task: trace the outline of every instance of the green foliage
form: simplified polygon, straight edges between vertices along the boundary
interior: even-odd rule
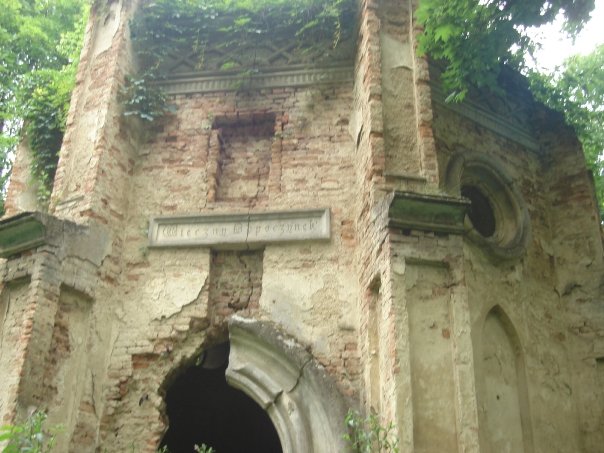
[[[349,410],[345,418],[345,424],[349,434],[345,434],[345,439],[349,444],[355,453],[384,453],[386,452],[399,453],[398,440],[393,433],[395,427],[392,422],[385,427],[381,425],[377,415],[371,414],[364,419],[358,412]]]
[[[422,0],[416,14],[418,22],[424,27],[424,32],[419,38],[419,52],[428,53],[434,60],[442,60],[447,65],[443,74],[444,88],[450,92],[449,100],[460,101],[466,96],[469,86],[486,87],[498,91],[497,79],[502,64],[506,64],[515,69],[523,69],[525,55],[530,55],[535,48],[535,44],[526,33],[527,28],[540,26],[549,23],[560,13],[564,15],[566,31],[572,34],[578,32],[587,20],[594,7],[594,0],[447,0]]]
[[[156,79],[155,74],[148,72],[137,77],[130,76],[126,78],[126,82],[120,93],[123,99],[124,112],[124,116],[135,116],[146,121],[151,122],[167,113],[170,109],[166,102],[166,98],[164,93],[153,84]]]
[[[216,453],[216,449],[215,451],[212,447],[207,446],[206,444],[202,443],[200,447],[197,443],[193,448],[195,453]],[[169,448],[165,445],[157,449],[157,453],[170,453]]]
[[[196,68],[203,71],[205,51],[209,44],[216,48],[243,53],[242,43],[248,50],[250,45],[259,45],[265,40],[277,41],[295,36],[301,50],[309,51],[320,46],[326,58],[330,56],[329,49],[324,49],[325,40],[330,40],[334,49],[346,33],[351,33],[354,20],[355,0],[334,0],[327,2],[323,0],[156,0],[143,4],[131,24],[132,42],[140,63],[140,72],[128,80],[123,91],[125,108],[125,115],[135,115],[146,121],[151,121],[166,112],[164,96],[153,83],[159,80],[162,63],[170,56],[186,54],[197,60]],[[253,74],[254,68],[246,67],[236,58],[223,64],[221,70],[235,70],[240,74]]]
[[[36,411],[22,424],[11,426],[4,426],[0,427],[0,442],[6,442],[6,445],[2,453],[43,453],[50,452],[53,446],[57,429],[47,430],[43,427],[46,419],[46,414],[40,411]]]
[[[3,192],[10,171],[12,155],[24,124],[33,156],[33,173],[41,182],[41,196],[48,195],[56,167],[56,157],[61,144],[69,98],[73,83],[87,11],[87,0],[2,0],[0,11],[0,57],[3,62],[0,72],[0,187]]]
[[[575,128],[578,137],[582,144],[588,165],[593,173],[597,197],[599,201],[601,217],[604,221],[604,66],[604,44],[601,44],[594,52],[586,56],[573,56],[555,73],[551,75],[532,73],[529,78],[532,91],[539,100],[555,110],[564,113],[566,121]]]
[[[74,76],[69,71],[41,70],[33,74],[30,80],[29,97],[22,106],[24,125],[32,155],[32,173],[39,183],[39,198],[43,200],[48,198],[57,166],[58,156],[62,141],[70,98],[74,83]]]

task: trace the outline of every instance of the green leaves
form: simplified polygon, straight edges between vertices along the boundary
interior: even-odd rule
[[[567,123],[573,126],[582,144],[588,166],[594,175],[594,181],[602,220],[604,221],[604,70],[604,45],[600,45],[590,54],[586,56],[574,56],[567,60],[564,64],[556,73],[549,75],[540,74],[535,72],[530,73],[529,78],[531,88],[537,99],[554,109],[564,114]]]
[[[56,433],[59,428],[54,428],[49,431],[44,428],[44,423],[46,419],[46,414],[40,411],[36,411],[22,424],[11,426],[9,425],[0,427],[0,442],[6,442],[6,447],[1,451],[4,453],[48,453],[52,450]]]
[[[148,122],[152,122],[156,119],[171,111],[171,107],[166,104],[166,100],[163,91],[153,84],[156,80],[154,74],[150,73],[146,73],[138,77],[128,77],[124,86],[120,92],[123,99],[124,112],[123,116],[134,116]]]
[[[87,15],[87,0],[2,0],[0,11],[0,57],[4,63],[0,69],[0,191],[4,192],[11,165],[12,156],[23,124],[25,126],[33,156],[33,173],[41,182],[42,199],[49,194],[60,146],[84,28]]]
[[[139,14],[135,15],[130,25],[133,45],[141,66],[139,74],[130,78],[123,91],[126,117],[133,115],[150,122],[167,110],[162,104],[164,97],[153,85],[153,81],[158,79],[163,64],[170,56],[185,55],[195,63],[195,69],[205,70],[205,56],[207,48],[230,55],[219,67],[219,71],[238,70],[240,75],[253,74],[256,68],[244,63],[245,58],[256,54],[249,48],[260,47],[263,41],[284,42],[294,37],[299,50],[319,49],[328,58],[330,53],[325,51],[325,41],[331,41],[333,47],[337,46],[345,32],[352,33],[356,0],[335,0],[327,2],[320,0],[157,0],[142,4]],[[136,81],[146,81],[144,87]]]
[[[345,418],[345,424],[348,431],[344,438],[355,453],[399,453],[398,440],[393,433],[395,428],[394,424],[390,423],[386,426],[381,425],[377,415],[371,414],[364,419],[357,411],[349,410]]]
[[[525,33],[527,28],[539,26],[552,21],[559,12],[565,16],[566,29],[572,33],[576,33],[587,19],[594,6],[594,0],[518,0],[422,0],[416,12],[416,19],[424,28],[424,32],[419,38],[419,51],[445,63],[445,69],[442,76],[445,89],[452,94],[448,97],[452,101],[460,101],[465,97],[469,86],[486,87],[498,91],[497,79],[502,63],[519,70],[524,67],[523,55],[531,53],[535,45]]]
[[[459,29],[449,24],[447,24],[436,28],[434,34],[435,39],[439,40],[446,43],[450,37],[458,33],[454,33]]]
[[[189,51],[193,40],[195,53],[199,61],[198,68],[203,69],[203,56],[205,48],[211,43],[215,48],[232,50],[243,44],[258,43],[266,39],[269,32],[272,40],[299,36],[301,46],[307,47],[322,44],[328,36],[336,46],[339,40],[343,22],[353,25],[355,5],[354,0],[335,0],[328,2],[320,0],[163,0],[157,0],[153,2],[141,5],[140,13],[135,16],[131,24],[131,29],[133,44],[142,64],[142,71],[157,70],[167,56]]]
[[[207,445],[202,443],[201,446],[197,445],[194,446],[194,451],[197,453],[216,453],[216,450],[211,447],[207,446]]]
[[[39,197],[44,200],[48,198],[56,170],[59,150],[61,146],[69,103],[74,83],[74,72],[67,69],[58,71],[49,69],[36,71],[28,76],[25,88],[29,95],[23,106],[23,114],[24,126],[32,155],[32,175],[41,183],[39,189]]]

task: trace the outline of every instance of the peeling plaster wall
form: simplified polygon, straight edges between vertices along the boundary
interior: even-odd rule
[[[392,338],[385,332],[381,332],[381,344],[389,345],[382,353],[382,363],[396,362],[394,370],[382,371],[382,382],[395,389],[392,394],[385,393],[384,398],[391,398],[395,402],[401,451],[480,451],[477,434],[478,425],[469,314],[462,253],[463,239],[458,235],[391,229],[392,288],[394,312],[382,316],[384,325],[389,320],[397,326],[396,335]]]
[[[68,451],[68,442],[73,434],[81,406],[85,404],[84,395],[93,398],[90,366],[88,353],[89,346],[91,303],[90,299],[81,294],[66,288],[61,291],[58,309],[56,313],[53,330],[53,334],[50,347],[53,352],[53,358],[47,363],[43,381],[47,387],[45,396],[47,407],[51,408],[48,415],[49,419],[48,423],[62,425],[62,430],[57,439],[56,448],[60,451]]]
[[[405,272],[405,296],[409,320],[411,383],[411,397],[414,410],[413,431],[415,452],[448,451],[456,451],[456,422],[455,405],[449,404],[455,400],[455,390],[452,357],[451,327],[449,311],[450,295],[447,286],[449,279],[446,268],[438,266],[407,264]]]
[[[15,155],[15,159],[11,171],[10,182],[6,193],[5,210],[5,216],[9,216],[17,214],[24,211],[34,211],[39,207],[38,196],[38,185],[33,179],[31,172],[31,152],[27,140],[22,140],[18,145]]]
[[[410,31],[411,15],[411,3],[407,1],[394,0],[382,1],[381,17],[383,26],[380,31],[382,87],[384,124],[384,143],[386,151],[386,171],[389,176],[422,176],[422,168],[421,157],[418,151],[418,141],[415,96],[415,92],[412,88],[414,81],[414,67],[412,45],[412,36]]]
[[[577,143],[565,138],[571,132],[563,126],[556,127],[560,118],[528,102],[511,97],[508,105],[494,99],[478,99],[494,114],[504,117],[506,107],[522,105],[517,117],[505,121],[530,127],[539,149],[530,150],[502,130],[490,129],[455,113],[449,109],[436,104],[434,126],[441,173],[445,173],[450,158],[456,153],[479,153],[494,161],[510,178],[509,183],[519,192],[530,219],[530,239],[522,256],[508,260],[494,258],[487,250],[470,240],[464,240],[465,274],[471,320],[477,386],[481,388],[492,374],[486,357],[479,354],[481,348],[488,348],[489,341],[482,336],[492,323],[492,315],[486,315],[495,305],[500,306],[518,333],[519,345],[510,354],[521,356],[525,366],[517,372],[520,380],[526,379],[526,394],[520,393],[523,433],[518,435],[518,426],[502,421],[499,425],[506,433],[493,433],[492,420],[497,404],[482,398],[478,406],[480,419],[481,451],[500,451],[502,438],[517,439],[515,446],[507,446],[515,451],[598,451],[598,447],[582,444],[585,440],[576,421],[583,419],[581,407],[598,405],[594,400],[587,404],[582,392],[592,393],[588,387],[576,380],[576,375],[589,376],[584,362],[578,372],[575,357],[589,355],[576,344],[569,314],[576,309],[568,300],[568,278],[585,272],[577,269],[570,273],[569,263],[587,268],[594,281],[589,282],[590,305],[585,307],[585,314],[592,319],[601,319],[601,291],[597,286],[602,274],[602,248],[595,216],[596,210],[588,179]],[[562,251],[556,246],[562,241],[567,248],[572,242],[561,237],[561,231],[572,231],[576,247]],[[555,131],[559,151],[543,138],[543,131]],[[559,185],[563,196],[546,188]],[[574,173],[576,182],[569,182],[566,172]],[[503,338],[497,350],[509,349]],[[569,201],[564,214],[560,209],[564,199]],[[565,153],[566,167],[557,160]],[[523,119],[523,112],[529,113],[534,120]],[[578,250],[589,243],[589,252]],[[575,213],[569,216],[570,204]],[[509,370],[512,364],[504,366]]]
[[[579,448],[589,452],[598,452],[604,444],[604,412],[601,399],[598,399],[598,374],[602,371],[597,362],[604,354],[604,272],[603,235],[599,223],[599,217],[591,178],[585,168],[583,156],[579,145],[571,130],[561,124],[562,118],[553,119],[559,122],[558,134],[554,134],[555,128],[548,127],[548,121],[552,120],[550,116],[540,115],[537,119],[541,141],[550,154],[545,164],[546,186],[550,210],[549,216],[552,233],[551,247],[548,251],[551,260],[555,265],[555,287],[562,306],[566,308],[564,323],[564,335],[569,353],[570,390],[576,405],[580,438]]]
[[[485,451],[511,451],[518,452],[531,451],[533,446],[527,445],[531,438],[525,439],[522,422],[530,416],[527,405],[522,404],[525,397],[526,387],[526,377],[524,373],[524,355],[517,341],[517,337],[510,323],[500,311],[494,309],[489,313],[484,321],[482,335],[481,354],[478,358],[476,365],[480,377],[477,385],[479,400],[479,412],[480,422],[483,429],[483,447]]]
[[[128,442],[150,443],[159,441],[166,427],[159,388],[168,385],[162,378],[194,360],[203,348],[227,339],[226,321],[233,313],[276,322],[308,347],[346,395],[358,394],[361,368],[357,343],[357,285],[354,257],[355,242],[352,213],[344,207],[353,205],[355,181],[353,149],[347,126],[351,99],[351,84],[313,88],[281,88],[241,94],[229,93],[177,96],[170,100],[177,105],[177,112],[167,118],[161,129],[140,146],[133,171],[122,258],[123,271],[113,300],[120,302],[109,370],[108,403],[102,419],[101,444],[115,452],[128,447]],[[148,249],[147,226],[149,216],[228,212],[255,212],[313,208],[318,206],[331,208],[331,240],[327,242],[273,245],[254,251],[211,251],[206,248]],[[269,159],[262,185],[262,196],[236,195],[235,186],[228,193],[218,187],[238,175],[244,177],[250,169],[246,159],[229,159],[225,170],[223,143],[212,125],[219,125],[224,135],[230,120],[248,115],[273,117],[271,135],[258,142]],[[239,148],[254,147],[257,141],[253,135]],[[256,184],[257,175],[250,175],[249,182]]]
[[[3,388],[0,394],[0,419],[4,425],[11,421],[15,410],[14,403],[20,380],[18,363],[22,352],[19,340],[21,326],[26,317],[25,312],[27,308],[27,303],[29,284],[29,280],[23,280],[5,284],[0,301],[0,369],[3,370],[2,376]]]

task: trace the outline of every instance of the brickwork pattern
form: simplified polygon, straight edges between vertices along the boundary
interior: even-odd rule
[[[252,201],[266,196],[268,179],[271,167],[272,154],[272,145],[275,141],[275,152],[279,153],[281,146],[281,140],[276,135],[274,114],[257,118],[238,118],[238,122],[231,124],[222,124],[215,120],[213,129],[217,131],[217,141],[219,145],[217,160],[217,172],[215,176],[217,188],[216,201],[229,201],[236,199],[247,201]]]

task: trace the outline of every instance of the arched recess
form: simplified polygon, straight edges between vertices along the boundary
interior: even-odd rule
[[[349,406],[325,371],[300,344],[277,329],[270,323],[237,317],[233,317],[229,322],[229,334],[231,347],[226,377],[229,384],[243,391],[266,410],[277,430],[284,453],[340,453],[350,451],[343,438],[345,431],[344,419]]]
[[[478,387],[479,419],[481,443],[484,451],[496,453],[501,452],[528,453],[532,452],[532,433],[530,423],[530,411],[524,361],[524,356],[519,337],[510,319],[498,304],[490,310],[484,320],[479,348],[480,352],[477,370],[480,375],[477,380]]]

